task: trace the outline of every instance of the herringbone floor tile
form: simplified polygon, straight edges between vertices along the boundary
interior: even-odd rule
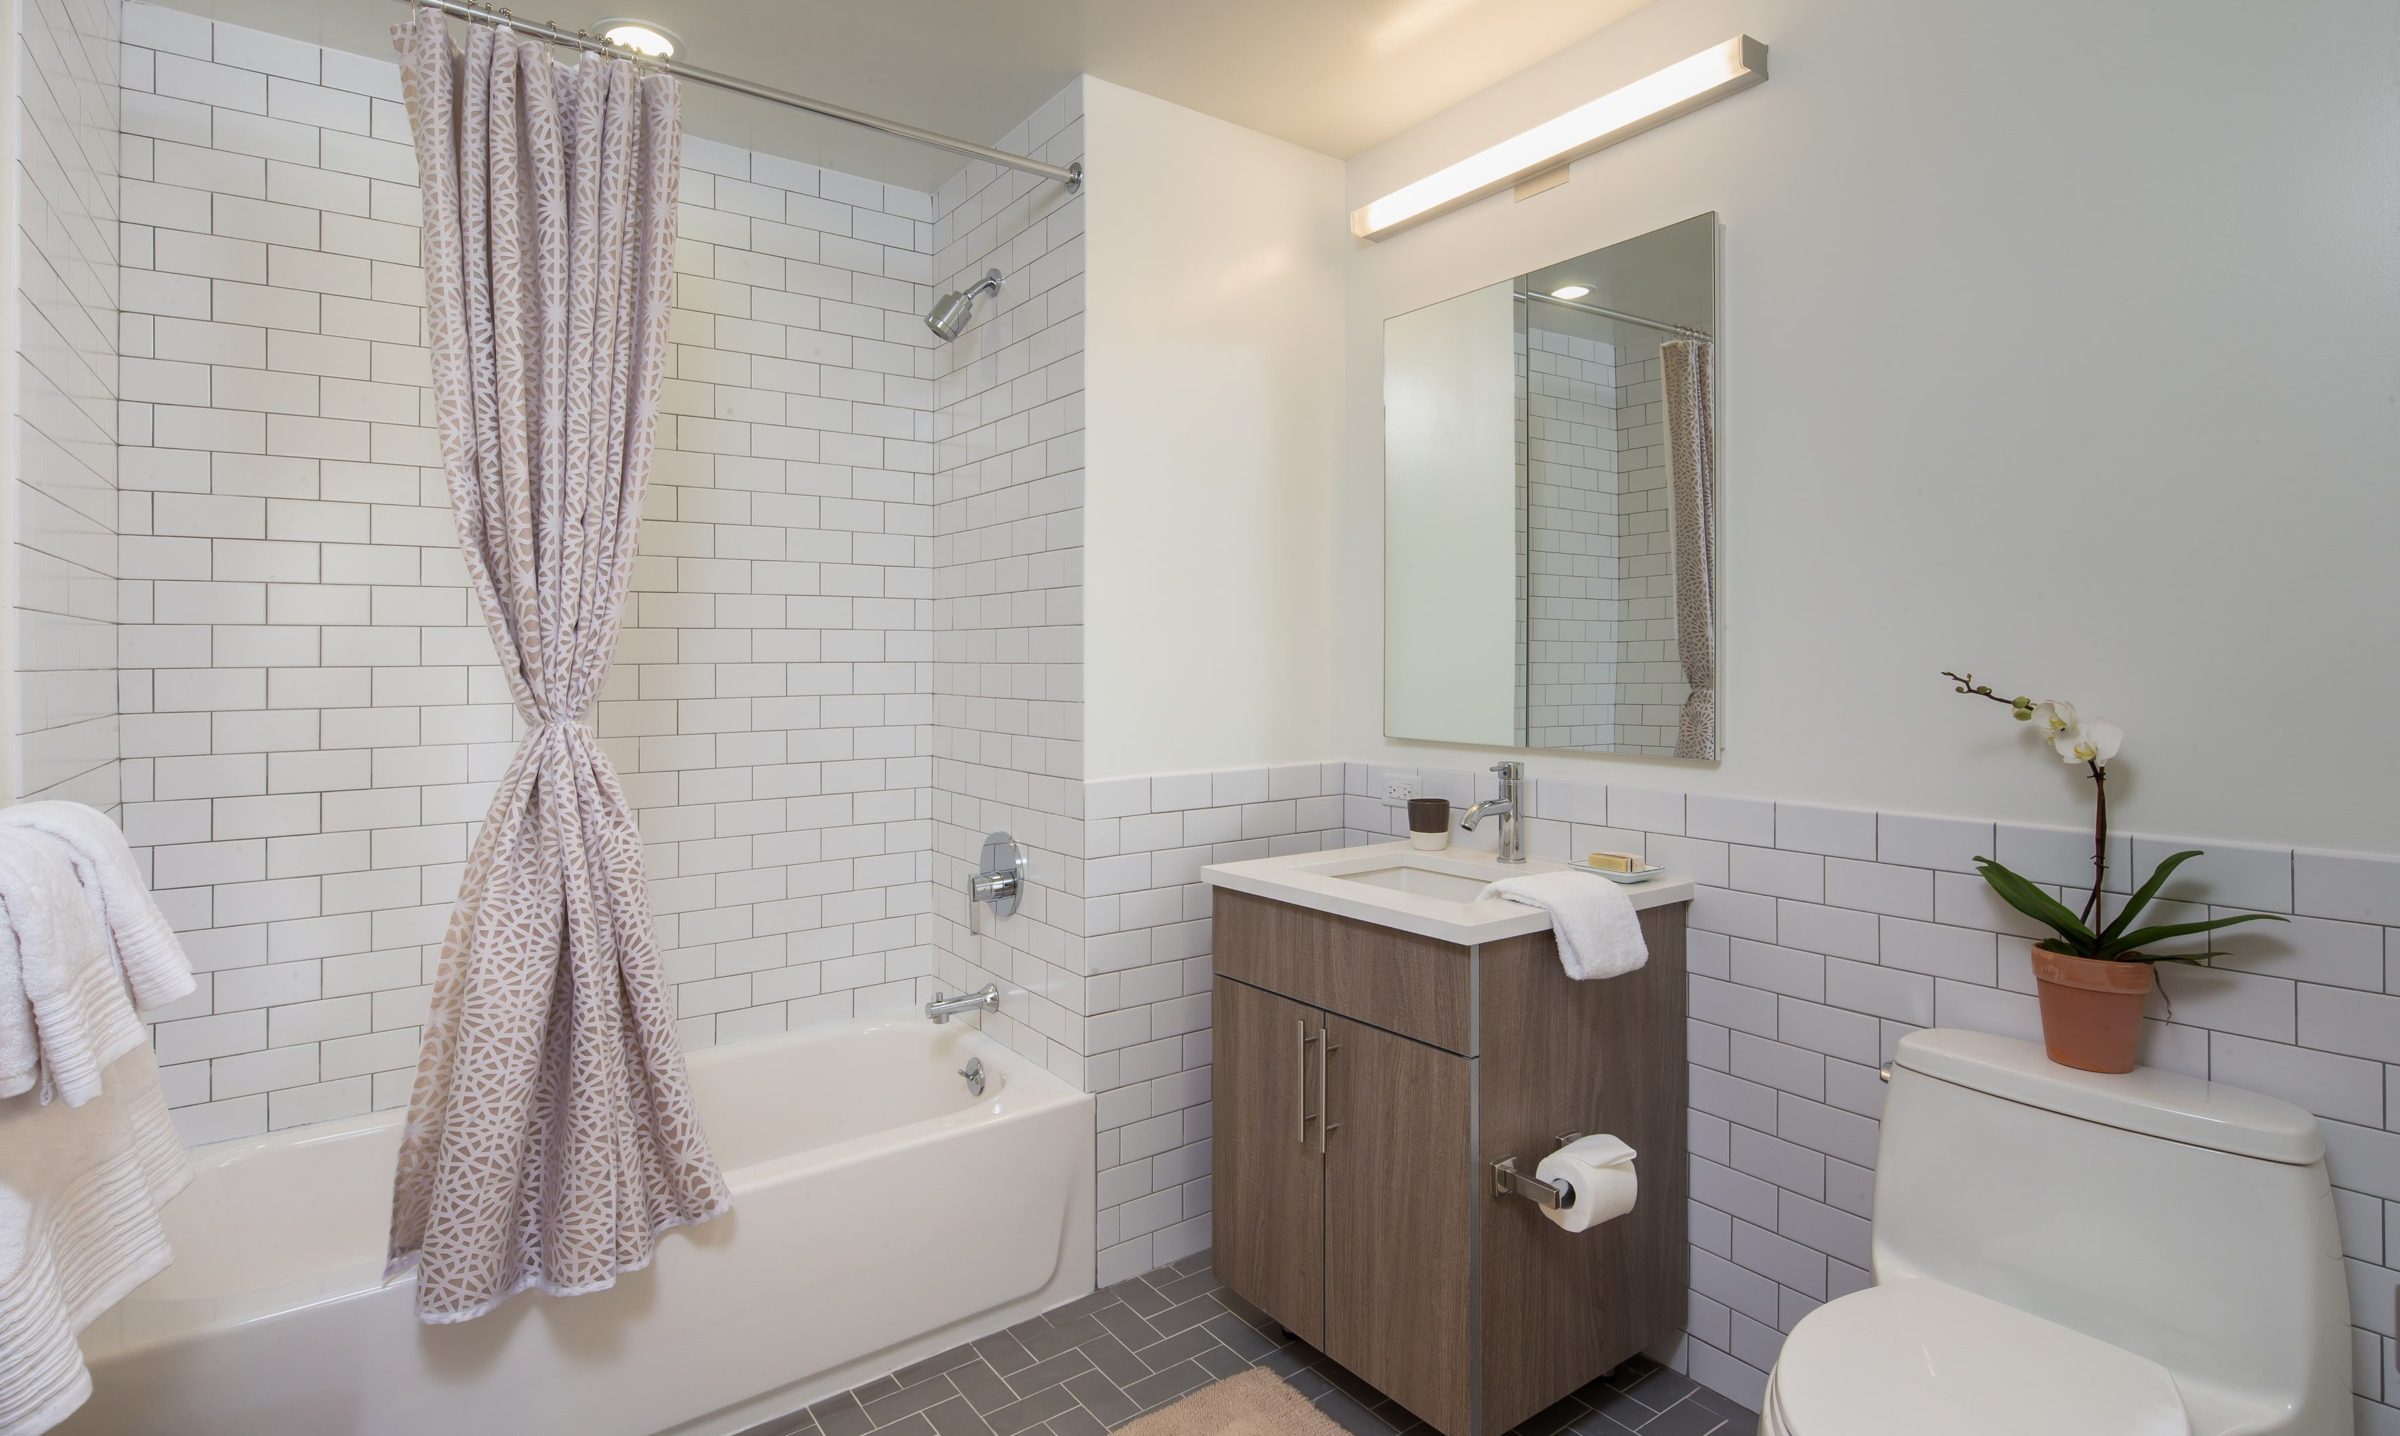
[[[1274,1370],[1355,1436],[1434,1436],[1430,1429],[1314,1349],[1280,1334],[1269,1320],[1218,1284],[1204,1254],[1107,1289],[1018,1326],[921,1361],[786,1418],[756,1427],[743,1436],[1096,1436],[1225,1377],[1260,1364]],[[1638,1358],[1519,1426],[1516,1436],[1750,1436],[1758,1417],[1671,1370]]]

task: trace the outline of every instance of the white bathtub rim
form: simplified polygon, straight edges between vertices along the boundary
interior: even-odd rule
[[[1023,1066],[1033,1089],[1009,1104],[1013,1074],[1003,1067],[1001,1092],[961,1108],[795,1152],[779,1154],[724,1172],[733,1199],[711,1218],[738,1210],[739,1198],[793,1180],[862,1163],[881,1153],[924,1147],[965,1126],[1013,1126],[1064,1106],[1093,1099],[976,1028],[969,1028],[969,1042]],[[113,1340],[96,1358],[112,1361],[188,1340],[202,1332],[232,1330],[414,1282],[415,1255],[394,1267],[385,1251],[365,1254],[239,1298],[197,1296],[136,1299],[165,1312],[182,1305],[213,1308],[181,1322],[167,1322],[137,1338]],[[399,1129],[406,1112],[389,1109],[296,1129],[211,1144],[191,1152],[195,1171],[220,1167],[254,1153],[365,1138]],[[715,1066],[779,1042],[797,1045],[912,1026],[897,1020],[871,1019],[824,1025],[692,1053],[690,1062]],[[616,1278],[571,1290],[555,1290],[532,1279],[484,1305],[473,1316],[487,1315],[509,1299],[533,1288],[558,1297],[586,1294],[614,1286]],[[618,1270],[619,1277],[649,1266],[659,1248],[654,1244],[650,1257]],[[698,1224],[677,1219],[656,1230],[655,1238],[676,1227]]]

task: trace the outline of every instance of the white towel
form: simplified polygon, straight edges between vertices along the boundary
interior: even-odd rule
[[[73,1108],[99,1095],[102,1071],[131,1048],[144,1045],[147,1037],[129,1002],[108,935],[75,872],[66,846],[42,832],[0,825],[0,967],[11,975],[0,979],[0,1001],[18,1004],[0,1023],[0,1097],[34,1091],[38,1106],[59,1097]]]
[[[193,1177],[190,1164],[169,1118],[148,1046],[138,1045],[106,1068],[99,1097],[76,1109],[41,1105],[29,1094],[0,1101],[0,1436],[32,1436],[62,1422],[90,1396],[91,1380],[75,1336],[98,1315],[167,1266],[172,1257],[158,1212]]]
[[[190,961],[152,897],[121,830],[100,811],[78,803],[37,800],[0,809],[0,826],[20,826],[51,835],[66,845],[77,877],[94,899],[115,945],[117,959],[136,1009],[147,1013],[179,1000],[194,991],[195,981]]]
[[[1644,967],[1648,953],[1636,913],[1621,887],[1602,878],[1563,870],[1507,877],[1489,884],[1478,897],[1497,897],[1549,911],[1565,972],[1572,978],[1582,980],[1615,977]]]

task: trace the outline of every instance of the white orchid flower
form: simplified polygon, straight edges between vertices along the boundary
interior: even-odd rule
[[[2072,703],[2062,700],[2036,700],[2033,714],[2042,722],[2046,739],[2055,742],[2062,734],[2074,732],[2079,726],[2077,713]]]
[[[2105,765],[2118,753],[2123,739],[2122,729],[2104,719],[2096,717],[2092,721],[2053,735],[2052,745],[2062,759],[2071,764]]]

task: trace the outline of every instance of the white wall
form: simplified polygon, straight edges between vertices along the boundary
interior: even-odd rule
[[[1321,541],[1339,439],[1341,268],[1347,244],[1336,161],[1107,82],[1087,81],[1090,247],[1087,777],[1316,760],[1333,747],[1334,690],[1326,663],[1334,579]]]
[[[1353,205],[1713,41],[1747,30],[1772,48],[1767,84],[1576,164],[1574,181],[1521,203],[1504,194],[1357,252],[1351,271],[1344,469],[1332,531],[1339,621],[1331,644],[1344,755],[1474,760],[1382,740],[1380,331],[1387,316],[1713,209],[1724,221],[1722,763],[1714,768],[1539,756],[1536,773],[1802,800],[2072,823],[2086,790],[2014,749],[2018,732],[1951,694],[1936,672],[1968,665],[1998,684],[2080,699],[2131,731],[2114,796],[2125,819],[2152,830],[2381,851],[2400,850],[2388,744],[2400,696],[2400,490],[2391,473],[2400,445],[2400,177],[2389,0],[2327,0],[2302,6],[1914,5],[1878,0],[1664,0],[1350,163]]]

